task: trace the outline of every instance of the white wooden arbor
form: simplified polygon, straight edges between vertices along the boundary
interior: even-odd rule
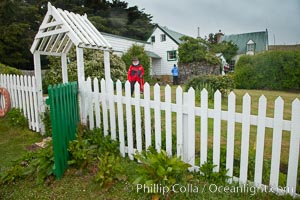
[[[62,73],[63,81],[64,83],[68,82],[67,63],[67,55],[72,46],[75,45],[76,49],[78,78],[79,92],[84,87],[85,79],[83,53],[83,48],[103,50],[104,52],[105,80],[110,80],[110,70],[109,51],[112,47],[88,19],[86,14],[84,15],[80,15],[57,8],[48,3],[48,10],[41,25],[40,26],[30,50],[33,54],[34,60],[35,75],[37,83],[39,113],[44,112],[42,88],[41,66],[40,55],[61,56]],[[83,108],[84,102],[83,94],[80,94],[81,100],[81,108]],[[81,117],[83,116],[81,112]]]

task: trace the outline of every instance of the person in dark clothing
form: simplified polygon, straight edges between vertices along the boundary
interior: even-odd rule
[[[179,72],[177,67],[175,63],[174,65],[171,72],[172,72],[173,80],[173,85],[178,85],[178,76]]]

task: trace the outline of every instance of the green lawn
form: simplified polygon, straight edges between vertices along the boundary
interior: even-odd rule
[[[142,191],[137,192],[136,186],[131,185],[132,181],[137,178],[136,169],[139,165],[136,161],[130,161],[127,157],[121,160],[121,161],[127,180],[117,182],[108,189],[101,188],[97,183],[93,181],[93,174],[86,172],[80,173],[74,168],[69,168],[65,173],[61,180],[57,180],[47,181],[43,184],[37,185],[35,181],[30,179],[19,180],[5,185],[0,185],[0,199],[50,199],[76,199],[80,200],[97,199],[101,200],[106,199],[117,200],[121,199],[128,200],[135,200],[152,199],[152,194],[146,193]],[[42,139],[38,134],[25,129],[20,129],[8,126],[6,121],[0,118],[0,142],[1,165],[8,167],[12,164],[9,162],[16,159],[26,152],[26,147]],[[170,199],[248,199],[293,199],[289,196],[277,196],[271,193],[263,193],[252,190],[247,192],[218,192],[214,191],[215,185],[211,183],[204,182],[199,179],[195,179],[191,184],[199,188],[198,193],[195,189],[194,192],[177,193],[173,193]],[[237,187],[235,186],[226,184],[220,186]],[[186,185],[179,185],[183,187],[189,187]],[[166,199],[163,195],[160,199]]]

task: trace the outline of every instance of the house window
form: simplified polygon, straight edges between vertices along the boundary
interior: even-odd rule
[[[175,51],[168,51],[167,54],[167,59],[168,61],[172,61],[177,60],[177,52]]]
[[[165,34],[161,34],[161,42],[166,41],[166,35]]]
[[[247,44],[247,51],[254,51],[254,44]]]
[[[154,43],[155,41],[155,36],[152,36],[151,38],[151,42]]]

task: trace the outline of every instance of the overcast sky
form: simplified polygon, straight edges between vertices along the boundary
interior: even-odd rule
[[[128,2],[130,7],[131,6],[137,5],[140,10],[144,8],[144,12],[153,15],[153,23],[157,23],[162,26],[166,26],[175,31],[191,36],[196,37],[197,35],[197,27],[200,27],[200,36],[203,38],[210,33],[216,33],[221,29],[224,34],[235,34],[268,30],[269,42],[270,45],[277,44],[300,44],[300,0],[188,0],[184,1],[164,0],[123,0]]]

